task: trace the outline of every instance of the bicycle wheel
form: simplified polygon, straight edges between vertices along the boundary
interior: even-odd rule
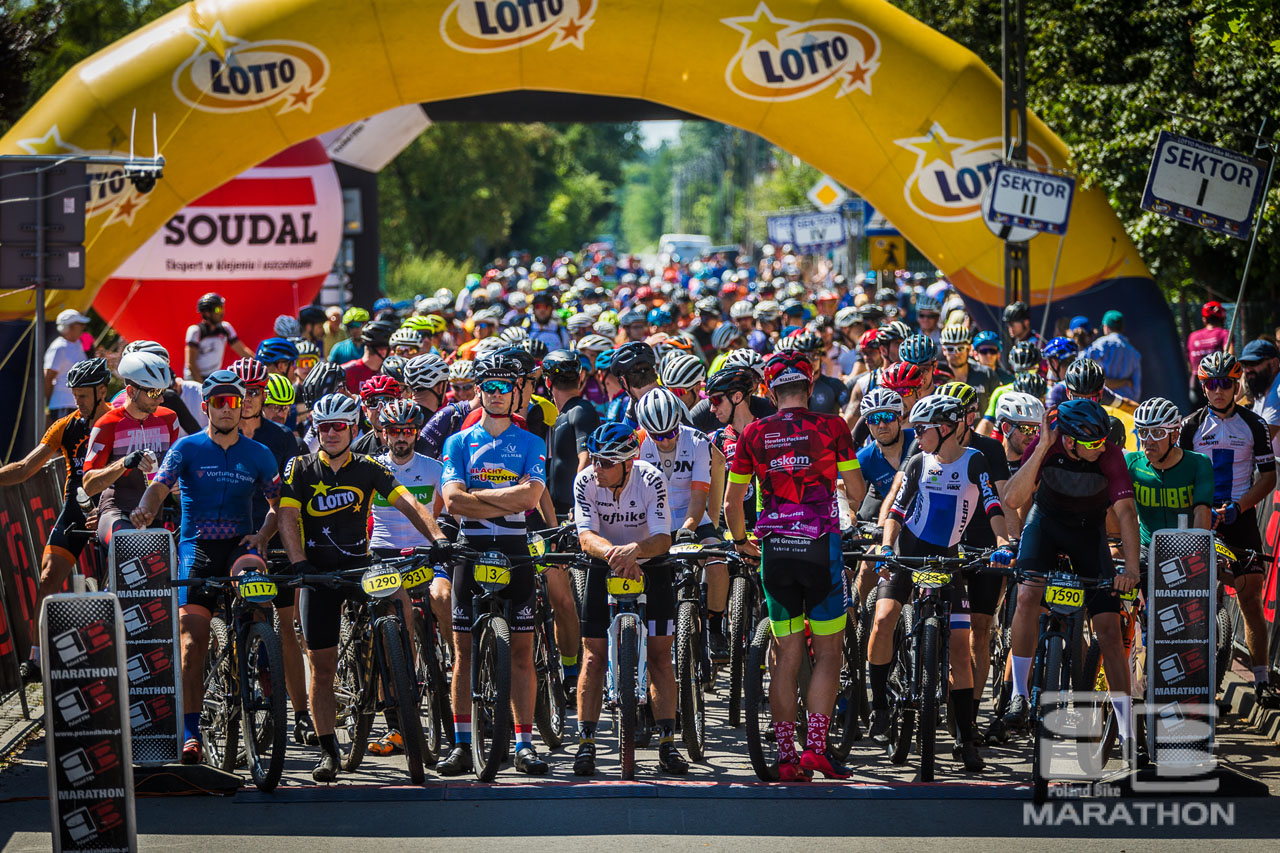
[[[676,625],[675,654],[676,678],[679,696],[682,738],[692,761],[700,761],[704,758],[705,740],[705,706],[699,662],[702,636],[698,630],[698,603],[686,600],[678,605]]]
[[[492,616],[486,620],[472,653],[479,655],[478,680],[472,687],[472,715],[474,766],[477,779],[486,782],[493,781],[508,753],[512,732],[510,697],[511,678],[510,634],[507,622],[501,616]]]
[[[844,663],[841,674],[840,691],[837,698],[834,720],[839,723],[840,737],[830,748],[837,760],[844,761],[850,752],[854,742],[862,737],[860,716],[862,695],[865,691],[865,667],[858,664],[859,658],[865,664],[865,655],[862,650],[860,636],[860,620],[849,620],[845,628],[843,645]]]
[[[1011,683],[1005,681],[1004,674],[1012,648],[1011,633],[1012,617],[1016,595],[1016,588],[1006,588],[1006,597],[999,612],[999,620],[992,630],[989,676],[993,705],[993,719],[1000,720],[1007,710],[1012,697]]]
[[[1215,673],[1216,681],[1213,694],[1215,701],[1221,689],[1226,674],[1231,668],[1233,660],[1233,624],[1230,613],[1222,596],[1219,600],[1216,616],[1215,661],[1216,666]]]
[[[280,778],[284,765],[287,726],[283,658],[279,637],[268,622],[254,622],[249,625],[243,637],[239,659],[243,733],[247,766],[257,788],[265,792],[273,790]]]
[[[534,722],[545,745],[552,750],[562,747],[564,736],[564,723],[567,707],[567,699],[563,682],[563,676],[553,634],[549,632],[546,622],[540,620],[534,631],[534,659],[537,687],[534,717]]]
[[[630,613],[619,616],[618,679],[618,700],[615,712],[617,716],[621,778],[628,781],[635,778],[635,729],[637,718],[638,692],[638,632],[643,629],[638,623],[636,616]]]
[[[745,663],[743,686],[746,715],[746,733],[749,758],[757,777],[766,782],[777,781],[777,754],[776,747],[765,735],[770,726],[769,696],[765,683],[767,674],[768,652],[772,636],[770,622],[762,619],[757,626]]]
[[[434,631],[429,631],[424,619],[415,613],[413,642],[416,678],[418,683],[418,715],[426,742],[427,752],[424,756],[424,761],[429,767],[435,763],[432,759],[437,758],[442,744],[450,744],[453,738],[446,739],[444,722],[440,713],[443,682],[436,669],[438,662],[434,645]],[[447,690],[443,690],[444,702],[448,703]]]
[[[236,764],[239,722],[236,718],[239,713],[238,704],[235,700],[237,677],[233,667],[234,656],[228,628],[223,619],[215,616],[210,623],[210,640],[205,662],[203,699],[199,726],[204,749],[205,763],[228,772],[234,771]]]
[[[903,607],[898,624],[895,628],[895,652],[892,669],[888,681],[888,699],[891,713],[890,740],[893,748],[890,754],[891,762],[899,765],[906,762],[914,736],[916,711],[912,704],[912,686],[915,669],[916,641],[909,634],[914,618],[914,607],[909,603]]]
[[[1049,735],[1045,720],[1046,716],[1044,691],[1058,687],[1061,683],[1062,669],[1063,639],[1049,636],[1042,644],[1038,659],[1039,666],[1033,665],[1034,686],[1033,691],[1035,701],[1033,709],[1034,721],[1033,781],[1034,785],[1033,798],[1037,804],[1046,802],[1048,781],[1042,755]]]
[[[727,636],[729,649],[729,670],[728,723],[730,727],[736,728],[742,725],[743,677],[746,656],[749,648],[748,599],[750,592],[749,578],[738,576],[732,578],[729,593]]]
[[[936,729],[939,707],[941,625],[937,616],[932,616],[925,620],[921,633],[919,669],[920,675],[920,707],[918,723],[918,743],[920,755],[920,781],[929,782],[934,781],[936,742]]]
[[[381,646],[386,670],[384,689],[386,706],[395,708],[399,721],[408,773],[412,784],[421,785],[425,781],[424,766],[427,746],[418,710],[418,696],[414,684],[414,677],[405,653],[405,642],[400,621],[393,618],[384,618],[378,625],[378,640]]]
[[[365,637],[356,634],[354,627],[344,614],[340,636],[337,668],[335,678],[335,733],[338,739],[343,771],[350,773],[359,768],[366,750],[375,712],[366,697],[373,687],[365,662],[366,656]]]

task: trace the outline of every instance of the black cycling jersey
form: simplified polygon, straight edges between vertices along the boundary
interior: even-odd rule
[[[839,414],[850,397],[850,393],[843,383],[836,379],[825,375],[821,375],[815,378],[808,403],[809,409],[815,412],[826,414]]]
[[[971,432],[967,446],[979,451],[986,461],[989,471],[993,490],[998,483],[1007,481],[1010,476],[1009,468],[1005,455],[1003,445],[997,440]],[[988,516],[984,513],[977,514],[967,527],[961,541],[966,544],[981,547],[995,546],[996,540]]]
[[[561,411],[549,433],[548,441],[547,482],[553,504],[557,514],[567,513],[572,509],[574,500],[573,491],[575,478],[578,472],[578,454],[585,450],[587,437],[601,424],[599,413],[586,398],[579,396],[569,400]]]
[[[167,388],[162,392],[161,405],[175,412],[180,427],[185,434],[193,434],[201,432],[203,428],[191,413],[179,393],[172,388]]]
[[[691,426],[703,432],[709,434],[717,430],[722,426],[716,418],[707,399],[701,399],[690,411]],[[776,413],[777,409],[771,402],[764,398],[750,395],[747,400],[749,410],[754,418],[759,419]]]

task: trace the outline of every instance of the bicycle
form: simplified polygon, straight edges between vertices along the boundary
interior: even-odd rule
[[[537,687],[534,716],[534,722],[544,743],[552,750],[560,748],[563,744],[568,702],[555,631],[555,615],[550,603],[546,573],[549,567],[545,559],[535,563],[535,599],[533,648],[535,675]],[[539,533],[530,536],[530,554],[536,558],[545,557],[548,541],[559,544],[572,526],[545,531],[550,537],[544,537]]]
[[[402,586],[411,596],[413,619],[413,632],[412,641],[418,697],[418,713],[426,742],[427,749],[424,755],[424,763],[432,766],[442,747],[454,741],[453,713],[449,689],[449,663],[429,597],[429,588],[435,577],[435,570],[431,565],[424,564],[402,574]]]
[[[1275,557],[1252,549],[1242,550],[1239,555],[1215,537],[1215,549],[1220,560],[1217,582],[1215,624],[1216,631],[1214,643],[1216,683],[1213,687],[1215,700],[1222,687],[1226,674],[1231,668],[1235,655],[1235,621],[1227,604],[1228,598],[1226,591],[1229,584],[1234,592],[1234,586],[1227,581],[1226,575],[1230,574],[1234,582],[1234,567],[1247,566],[1255,561],[1272,562]]]
[[[742,726],[744,672],[751,643],[759,621],[765,617],[763,590],[758,566],[753,566],[740,557],[729,561],[729,589],[726,619],[726,633],[729,652],[728,669],[728,726],[735,728]]]
[[[204,670],[204,694],[199,725],[206,752],[206,763],[232,773],[243,760],[258,790],[269,792],[276,788],[284,767],[287,726],[283,660],[280,639],[270,620],[256,617],[269,614],[278,588],[274,580],[259,572],[246,572],[236,577],[219,577],[173,580],[174,585],[215,590],[223,602],[210,621],[209,645]],[[244,755],[239,752],[237,740],[242,731],[244,740]]]
[[[345,603],[337,655],[338,661],[334,686],[336,709],[335,732],[349,741],[340,765],[346,773],[357,770],[364,756],[374,718],[381,708],[394,708],[400,726],[407,769],[412,784],[421,785],[425,780],[424,765],[434,764],[435,756],[429,749],[419,713],[419,684],[410,660],[413,650],[400,602],[392,596],[404,586],[404,576],[424,567],[432,548],[414,548],[412,555],[333,573],[294,575],[291,586],[316,588],[323,586],[360,592],[364,595]]]

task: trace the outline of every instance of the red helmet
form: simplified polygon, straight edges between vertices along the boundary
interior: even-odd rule
[[[880,384],[893,390],[900,394],[918,389],[923,381],[923,373],[919,366],[908,362],[897,362],[882,370],[880,377]]]
[[[241,358],[231,364],[229,369],[241,379],[247,388],[266,388],[268,384],[269,374],[265,364],[253,358]]]
[[[812,383],[813,375],[813,366],[807,355],[796,350],[789,350],[775,353],[765,361],[764,372],[765,380],[768,386],[772,388],[784,384],[801,380]]]
[[[655,295],[653,289],[647,285],[643,285],[636,290],[635,295],[635,301],[638,302],[651,298]]]
[[[362,382],[359,387],[360,394],[362,401],[367,402],[371,397],[382,396],[400,397],[404,387],[396,380],[390,376],[383,374],[377,374]]]
[[[1202,318],[1206,320],[1210,319],[1225,320],[1226,314],[1226,310],[1220,302],[1216,301],[1209,301],[1202,306]]]
[[[858,352],[864,352],[869,348],[881,346],[880,333],[878,328],[875,328],[866,330],[859,339],[857,345]]]

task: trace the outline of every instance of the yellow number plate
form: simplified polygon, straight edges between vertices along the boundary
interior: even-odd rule
[[[670,548],[668,554],[676,556],[693,555],[699,553],[703,548],[702,544],[692,543],[675,545]]]
[[[1051,605],[1059,605],[1077,608],[1084,605],[1084,589],[1056,586],[1047,586],[1045,593],[1045,602]]]
[[[434,570],[429,566],[424,566],[420,567],[402,575],[402,584],[405,589],[410,590],[434,580]]]
[[[1232,562],[1235,562],[1236,558],[1234,554],[1224,543],[1219,540],[1215,540],[1215,548],[1218,554],[1223,557]]]
[[[238,585],[238,594],[243,599],[254,602],[266,601],[274,598],[277,594],[277,587],[275,583],[270,581],[255,581],[251,582],[243,582]]]
[[[529,556],[539,557],[545,555],[546,551],[546,543],[544,538],[539,535],[533,537],[528,544]]]
[[[644,592],[644,579],[634,580],[617,576],[612,576],[607,579],[607,591],[610,596],[637,595]]]
[[[937,587],[944,586],[950,582],[952,578],[952,574],[937,572],[913,571],[912,576],[914,584],[918,586],[933,587]]]
[[[1138,593],[1138,589],[1135,587],[1126,592],[1118,593],[1118,597],[1122,600],[1131,602],[1136,600]]]
[[[510,583],[510,567],[504,566],[477,563],[474,569],[474,578],[477,583],[505,586]]]
[[[400,573],[395,571],[377,574],[366,573],[361,580],[362,589],[368,594],[376,596],[389,594],[402,586],[402,577]]]

